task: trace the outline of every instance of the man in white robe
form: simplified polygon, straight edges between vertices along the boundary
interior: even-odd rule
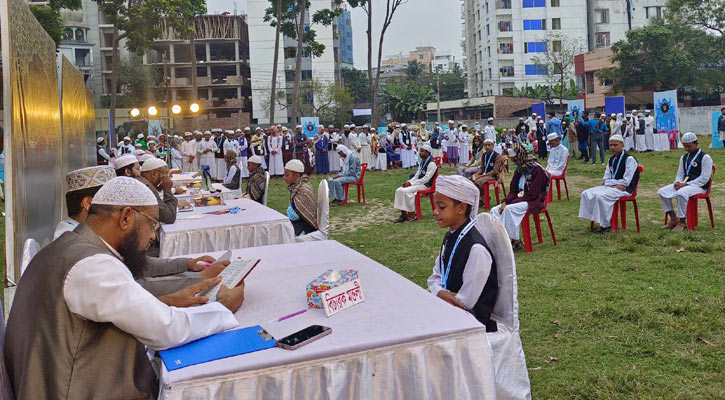
[[[185,172],[196,172],[197,168],[194,162],[197,156],[196,151],[197,144],[195,139],[193,137],[192,133],[188,131],[184,133],[184,140],[181,144],[181,152],[183,157],[182,170]]]
[[[414,157],[413,140],[411,132],[408,129],[407,124],[401,124],[401,131],[397,134],[401,145],[400,152],[400,156],[402,168],[411,168],[414,164]]]
[[[128,154],[133,154],[135,147],[131,142],[131,138],[129,136],[125,136],[122,142],[120,142],[117,146],[118,153],[118,157]]]
[[[526,119],[525,123],[529,126],[529,132],[535,132],[537,128],[538,125],[537,120],[537,115],[536,113],[532,113],[532,115]]]
[[[683,135],[681,141],[687,153],[680,158],[678,169],[674,183],[661,188],[658,192],[663,211],[669,215],[669,222],[661,228],[680,232],[686,230],[687,205],[690,198],[695,195],[705,193],[711,182],[713,159],[699,148],[696,134],[688,132]],[[673,207],[673,200],[677,201],[677,212]]]
[[[417,192],[431,187],[437,173],[437,166],[432,157],[432,148],[428,145],[423,145],[420,149],[420,153],[422,161],[415,175],[396,189],[394,204],[395,209],[401,210],[401,214],[395,223],[410,222],[416,220],[415,197]]]
[[[459,134],[459,139],[460,143],[459,145],[460,151],[459,162],[464,165],[468,164],[470,160],[469,151],[469,144],[471,136],[468,130],[468,126],[464,123],[461,128],[461,132]]]
[[[495,129],[493,117],[489,117],[487,123],[486,127],[484,129],[484,140],[487,139],[492,139],[495,143],[497,138],[497,133]]]
[[[199,144],[197,149],[197,153],[199,157],[199,166],[208,165],[210,170],[209,172],[212,177],[216,176],[216,170],[217,166],[215,161],[215,157],[214,155],[217,149],[217,146],[214,140],[212,140],[210,131],[205,131],[203,140]]]
[[[282,148],[283,144],[283,137],[279,135],[276,127],[273,126],[269,128],[270,132],[270,136],[268,138],[268,144],[270,153],[269,156],[269,164],[268,171],[271,176],[280,176],[284,175],[284,169]]]
[[[621,135],[612,135],[609,140],[609,146],[612,153],[605,170],[602,185],[591,188],[583,191],[581,195],[579,218],[586,219],[601,225],[594,233],[601,234],[611,231],[611,220],[613,209],[619,198],[631,195],[638,182],[639,174],[637,170],[638,164],[635,158],[623,150],[624,141]]]
[[[247,164],[248,156],[248,144],[247,135],[252,133],[249,127],[245,127],[244,131],[237,129],[235,132],[235,139],[238,144],[238,163],[241,170],[241,178],[247,178],[249,175]]]
[[[646,151],[650,152],[654,150],[654,127],[655,129],[654,118],[650,114],[650,110],[645,110],[645,115],[644,119],[645,125],[645,137]]]
[[[360,163],[368,163],[368,169],[372,169],[373,165],[372,166],[371,145],[372,136],[368,125],[364,125],[362,129],[362,133],[358,134],[358,141],[361,149],[360,154]]]
[[[328,157],[330,172],[338,172],[341,170],[341,166],[340,157],[336,149],[338,144],[340,141],[340,135],[337,130],[333,125],[329,125],[328,128],[330,140],[330,144],[328,147]]]
[[[565,146],[562,145],[557,133],[551,133],[547,135],[547,139],[550,149],[546,168],[546,172],[551,176],[558,176],[562,175],[567,164],[568,160],[569,154]]]

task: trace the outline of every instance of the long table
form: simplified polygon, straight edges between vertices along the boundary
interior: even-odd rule
[[[213,183],[213,188],[218,191],[210,195],[218,195],[223,200],[233,200],[241,195],[241,190],[232,190],[225,187],[220,183]],[[188,189],[186,192],[179,194],[174,194],[177,199],[193,202],[193,198],[201,196],[199,193],[193,194]]]
[[[468,312],[453,307],[379,263],[335,241],[321,241],[258,247],[233,251],[233,257],[262,259],[245,281],[245,302],[235,315],[242,328],[261,324],[278,338],[313,324],[332,327],[332,334],[293,351],[276,348],[214,361],[169,372],[163,365],[160,371],[161,399],[202,399],[223,398],[246,399],[442,399],[492,399],[496,397],[494,374],[490,348],[483,326]],[[329,269],[357,269],[366,301],[327,319],[323,310],[314,309],[279,323],[268,321],[306,308],[306,283]]]
[[[253,247],[294,242],[294,230],[288,217],[270,208],[249,199],[239,199],[235,200],[225,200],[225,205],[218,206],[196,207],[193,212],[179,212],[175,223],[162,225],[160,232],[160,257],[166,257],[178,256],[194,253],[205,253],[229,249]],[[229,209],[233,207],[239,207],[242,211],[236,214],[211,215],[206,213]]]

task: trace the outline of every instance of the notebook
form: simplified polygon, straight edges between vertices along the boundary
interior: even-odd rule
[[[275,340],[268,335],[264,337],[259,333],[264,331],[261,326],[254,326],[220,333],[173,348],[158,352],[168,371],[172,371],[186,367],[211,361],[235,356],[267,349],[275,347]]]

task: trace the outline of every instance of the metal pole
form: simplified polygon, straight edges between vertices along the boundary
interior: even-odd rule
[[[166,53],[162,54],[163,68],[166,97],[167,113],[167,117],[169,121],[168,134],[173,136],[173,119],[171,115],[171,109],[169,87],[169,80],[167,74],[167,66]]]
[[[439,70],[440,69],[436,68],[436,81],[437,89],[436,93],[437,101],[437,120],[440,124],[441,120],[441,116],[440,97],[440,87],[439,74]]]

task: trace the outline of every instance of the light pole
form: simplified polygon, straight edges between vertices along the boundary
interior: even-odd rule
[[[440,85],[439,74],[440,68],[439,65],[436,69],[436,84],[437,88],[436,92],[437,102],[437,122],[441,123],[441,117],[440,96]]]

